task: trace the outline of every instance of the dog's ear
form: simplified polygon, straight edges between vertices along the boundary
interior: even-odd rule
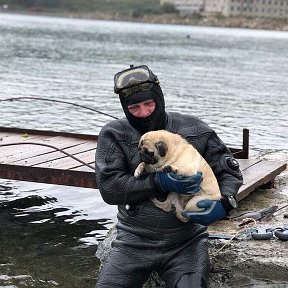
[[[155,143],[155,145],[158,151],[160,156],[163,157],[166,155],[168,148],[166,144],[162,141],[158,141],[160,142]]]
[[[142,145],[143,147],[143,142],[145,142],[141,139],[138,145],[138,149],[141,149]]]

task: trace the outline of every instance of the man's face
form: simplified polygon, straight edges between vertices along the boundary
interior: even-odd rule
[[[143,118],[145,118],[152,114],[156,107],[156,104],[154,100],[150,99],[151,100],[148,100],[133,104],[129,105],[128,104],[128,109],[131,114],[136,117]]]

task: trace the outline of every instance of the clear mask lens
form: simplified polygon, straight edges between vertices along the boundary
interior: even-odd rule
[[[127,69],[116,74],[114,78],[114,91],[117,95],[118,94],[123,92],[124,94],[129,93],[129,95],[134,92],[144,90],[148,90],[147,86],[143,84],[148,84],[159,83],[157,76],[153,74],[151,70],[147,67],[148,66],[143,65],[142,66],[134,67]],[[151,87],[153,85],[150,85],[150,89]]]

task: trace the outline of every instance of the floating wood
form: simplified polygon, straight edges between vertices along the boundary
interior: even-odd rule
[[[0,178],[54,184],[92,188],[97,188],[94,169],[95,165],[95,156],[97,145],[98,135],[93,135],[68,133],[27,129],[0,127]],[[244,178],[244,182],[238,194],[238,199],[241,200],[259,187],[274,180],[276,176],[286,169],[287,163],[275,161],[256,160],[248,159],[249,143],[249,131],[243,128],[242,148],[230,148],[236,159],[237,157]]]

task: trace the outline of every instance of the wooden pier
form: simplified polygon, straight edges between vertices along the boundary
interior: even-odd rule
[[[26,129],[0,127],[0,178],[28,181],[35,182],[73,186],[92,188],[96,188],[96,183],[94,171],[95,163],[95,155],[98,136],[90,135],[67,133]]]
[[[0,178],[27,181],[44,183],[91,188],[97,188],[94,169],[95,165],[95,155],[98,137],[97,135],[90,135],[25,129],[0,127]],[[242,147],[238,149],[230,148],[234,155],[238,159],[242,173],[244,178],[244,182],[238,194],[238,200],[242,199],[259,187],[265,184],[272,182],[276,176],[286,169],[288,163],[275,161],[256,160],[248,159],[249,139],[248,131],[244,129]]]

